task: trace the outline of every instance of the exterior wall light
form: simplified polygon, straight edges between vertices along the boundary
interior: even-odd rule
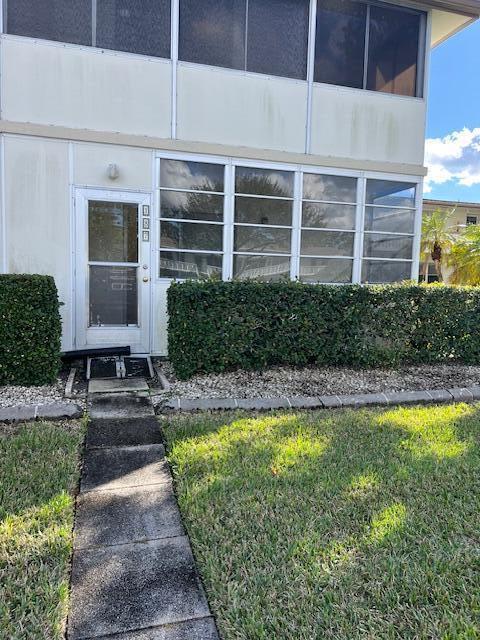
[[[114,180],[118,179],[119,175],[119,169],[117,164],[113,163],[114,164],[109,164],[108,167],[107,172],[109,179]]]

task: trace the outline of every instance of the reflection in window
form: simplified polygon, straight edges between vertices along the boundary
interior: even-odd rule
[[[306,227],[340,229],[348,229],[353,230],[355,227],[356,209],[356,205],[348,205],[321,203],[304,202],[302,210],[302,226]]]
[[[160,273],[160,278],[195,279],[216,278],[221,279],[222,275],[222,256],[218,254],[185,252],[174,252],[161,250],[159,259]]]
[[[159,278],[194,278],[221,277],[223,256],[224,178],[225,166],[220,164],[162,159],[160,163],[160,243]]]
[[[350,283],[352,280],[353,260],[333,258],[301,258],[300,263],[300,281],[310,283]]]
[[[267,256],[243,255],[234,255],[234,266],[233,273],[235,279],[243,280],[248,279],[253,279],[261,281],[276,281],[289,279],[290,275],[290,260],[288,256],[283,257]]]
[[[323,83],[334,84],[362,89],[364,74],[364,58],[366,23],[367,10],[365,4],[349,0],[319,0],[317,10],[315,64],[314,81]]]
[[[234,255],[234,277],[247,278],[258,278],[263,280],[276,279],[290,274],[290,257],[281,257],[275,254],[291,254],[291,236],[294,182],[293,172],[245,167],[235,167],[235,207],[234,252],[245,254],[257,254],[249,256],[243,255]],[[273,254],[267,257],[258,254]],[[240,194],[253,194],[247,196]]]
[[[171,28],[170,13],[171,0],[101,0],[97,5],[96,36],[96,47],[166,58],[170,58],[170,32]]]
[[[349,232],[322,231],[314,230],[306,230],[302,230],[301,251],[301,255],[334,256],[353,256],[353,252],[354,234]]]
[[[365,231],[389,232],[413,234],[414,230],[415,209],[401,209],[385,207],[371,207],[367,206],[365,210]]]
[[[138,294],[137,267],[113,266],[89,266],[89,326],[136,326],[138,322]]]
[[[357,199],[357,178],[321,174],[305,173],[303,177],[303,199],[308,200],[330,202],[338,202],[355,203]]]
[[[393,261],[384,261],[380,260],[376,261],[364,260],[362,267],[362,283],[377,284],[399,282],[411,279],[411,262]]]
[[[309,0],[212,0],[208,2],[198,2],[194,0],[180,0],[179,56],[180,60],[210,65],[302,79],[306,78],[309,8]]]
[[[412,253],[413,238],[410,236],[379,234],[370,233],[365,235],[364,242],[364,257],[386,258],[401,259],[412,259]]]
[[[415,207],[415,184],[380,180],[367,180],[366,197],[367,204],[379,205],[383,206],[413,208]]]
[[[416,96],[417,67],[420,29],[420,16],[416,13],[379,6],[371,5],[370,10],[367,89],[402,95]]]
[[[89,201],[88,206],[89,261],[98,262],[138,262],[138,205],[122,203],[95,201]]]

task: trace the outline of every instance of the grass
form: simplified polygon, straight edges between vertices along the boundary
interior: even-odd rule
[[[259,415],[235,414],[201,414],[172,416],[164,425],[181,508],[213,612],[224,640],[312,640],[319,639],[366,640],[472,640],[480,638],[480,406],[453,405],[449,406],[348,411],[286,412]]]
[[[0,638],[12,640],[54,639],[63,637],[68,601],[69,563],[71,554],[74,500],[72,493],[78,481],[80,447],[83,437],[83,426],[80,422],[56,423],[43,422],[10,427],[0,424]]]

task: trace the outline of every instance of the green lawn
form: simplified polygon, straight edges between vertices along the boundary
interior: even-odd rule
[[[210,602],[224,640],[390,639],[469,640],[480,638],[480,406],[454,405],[450,406],[347,411],[287,412],[258,415],[224,413],[173,416],[164,423],[179,501]]]
[[[72,548],[72,535],[74,500],[72,494],[78,482],[80,449],[84,431],[81,422],[59,423],[55,424],[43,422],[13,427],[0,424],[0,638],[7,640],[43,640],[63,637],[68,601],[69,565]]]

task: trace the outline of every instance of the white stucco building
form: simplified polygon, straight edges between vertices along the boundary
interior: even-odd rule
[[[215,276],[225,278],[296,278],[310,282],[389,282],[417,276],[422,188],[429,49],[479,17],[479,0],[433,0],[392,3],[357,0],[29,0],[3,0],[0,46],[0,123],[1,133],[0,266],[4,272],[53,274],[63,303],[63,349],[129,344],[136,353],[166,354],[166,292],[172,278]]]

